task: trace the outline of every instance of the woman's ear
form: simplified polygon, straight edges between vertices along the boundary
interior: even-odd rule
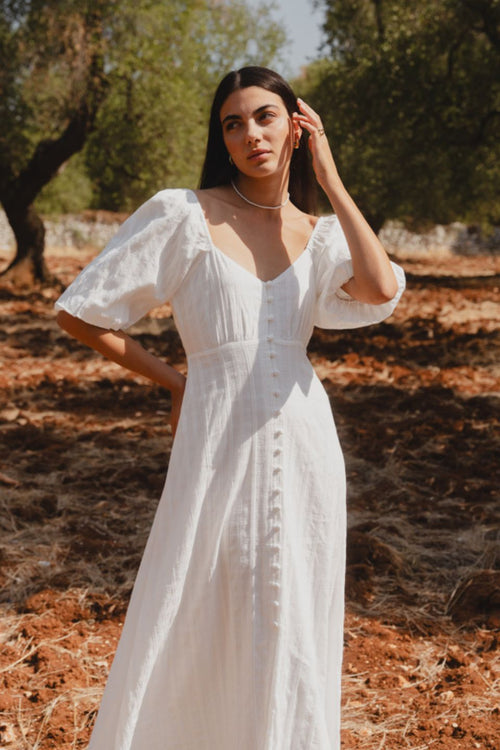
[[[302,133],[302,128],[296,117],[292,114],[292,132],[294,148],[298,149]]]

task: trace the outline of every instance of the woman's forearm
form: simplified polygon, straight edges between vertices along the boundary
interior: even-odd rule
[[[61,310],[56,319],[61,328],[80,341],[102,354],[109,359],[130,370],[144,376],[175,393],[183,390],[185,382],[183,375],[160,359],[143,348],[139,343],[123,332],[104,329],[87,323]]]
[[[375,304],[383,303],[393,298],[397,291],[398,287],[395,275],[390,264],[387,254],[382,245],[345,188],[336,171],[329,174],[322,186],[326,193],[339,220],[347,240],[353,263],[353,277],[344,285],[344,289],[354,298],[360,301]]]

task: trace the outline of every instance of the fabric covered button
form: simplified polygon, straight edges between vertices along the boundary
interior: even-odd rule
[[[273,473],[276,474],[280,473],[282,469],[280,466],[275,466],[273,470]]]
[[[269,296],[268,296],[266,301],[270,304],[274,301],[274,297],[271,295]]]
[[[267,320],[269,321],[267,322],[271,322],[270,323],[274,321],[274,316],[270,315],[272,316],[268,316]]]
[[[273,342],[274,340],[274,336],[272,335],[268,335],[267,337],[267,341],[269,342]]]
[[[280,627],[280,622],[278,620],[274,620],[273,623],[273,624],[278,630]]]
[[[281,411],[277,410],[273,412],[273,416],[275,417],[279,417],[280,416],[280,412]]]
[[[283,430],[279,429],[275,431],[274,436],[276,438],[278,438],[282,436],[283,434]]]
[[[275,606],[279,607],[280,605],[280,601],[278,600],[274,600],[273,603]]]
[[[271,586],[275,588],[281,588],[281,583],[280,585],[279,581],[270,581],[270,586]]]
[[[275,561],[271,563],[270,567],[276,570],[280,570],[281,569],[281,565],[279,562]]]
[[[278,456],[282,453],[281,448],[276,448],[273,453],[274,456]]]
[[[280,391],[274,391],[273,394],[274,397],[278,398],[280,395]]]
[[[278,372],[280,371],[274,370],[272,373],[272,377],[278,377],[280,373]]]
[[[275,352],[270,352],[269,354],[269,358],[272,359],[274,359],[276,356]]]

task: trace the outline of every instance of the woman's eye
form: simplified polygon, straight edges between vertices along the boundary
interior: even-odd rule
[[[274,114],[273,112],[269,111],[270,112],[266,112],[262,113],[261,118],[261,120],[266,120],[273,119],[275,115]]]

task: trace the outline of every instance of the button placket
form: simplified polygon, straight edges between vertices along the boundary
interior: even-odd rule
[[[276,425],[273,430],[271,489],[270,493],[268,518],[271,535],[270,554],[271,552],[269,584],[272,592],[272,620],[275,627],[280,628],[281,587],[282,529],[282,492],[283,488],[282,457],[282,444],[283,430]],[[275,333],[274,296],[272,292],[272,282],[266,282],[267,332],[266,339],[268,344],[269,370],[269,387],[273,404],[272,414],[274,419],[280,418],[279,400],[281,395],[280,386],[280,372],[276,364]]]

